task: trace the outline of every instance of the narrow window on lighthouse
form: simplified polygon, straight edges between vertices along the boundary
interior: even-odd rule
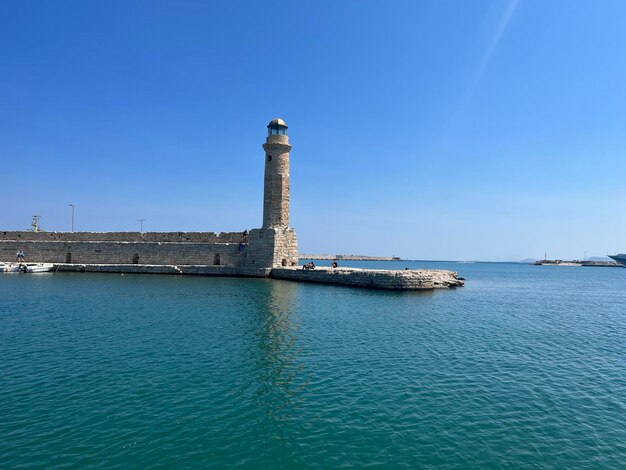
[[[270,155],[268,155],[267,159],[268,163],[272,161],[272,156]]]

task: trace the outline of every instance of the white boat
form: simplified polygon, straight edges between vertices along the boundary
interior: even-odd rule
[[[10,273],[13,272],[18,272],[20,271],[19,266],[18,264],[8,263],[0,263],[0,272]]]
[[[40,273],[47,272],[51,271],[54,267],[54,265],[50,263],[37,263],[35,264],[23,264],[20,266],[20,270],[25,273]]]

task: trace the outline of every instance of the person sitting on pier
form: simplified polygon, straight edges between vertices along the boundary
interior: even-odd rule
[[[243,235],[243,243],[246,244],[248,243],[248,230],[246,230],[248,229],[244,230]]]
[[[333,269],[334,268],[337,268],[338,266],[337,260],[335,260],[337,259],[333,260],[331,265]]]
[[[304,265],[303,266],[303,270],[310,270],[315,269],[315,265],[312,260],[310,262]]]

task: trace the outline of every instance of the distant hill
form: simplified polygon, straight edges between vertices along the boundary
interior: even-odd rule
[[[537,259],[532,258],[528,258],[518,261],[518,263],[529,264],[533,263],[538,260]]]

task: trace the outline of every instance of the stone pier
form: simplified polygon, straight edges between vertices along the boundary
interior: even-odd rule
[[[460,287],[464,285],[464,280],[455,272],[443,270],[382,270],[370,269],[317,267],[312,270],[305,270],[301,268],[286,267],[288,268],[273,268],[270,273],[270,277],[278,279],[306,282],[330,284],[368,288],[394,290],[423,290],[442,289]]]
[[[454,288],[464,286],[464,281],[456,272],[441,270],[382,270],[370,269],[317,267],[313,270],[305,270],[300,267],[262,268],[237,268],[225,266],[203,265],[163,265],[119,264],[76,264],[60,263],[55,265],[53,272],[117,273],[128,274],[161,274],[242,277],[268,277],[276,279],[295,281],[388,290],[428,290]]]

